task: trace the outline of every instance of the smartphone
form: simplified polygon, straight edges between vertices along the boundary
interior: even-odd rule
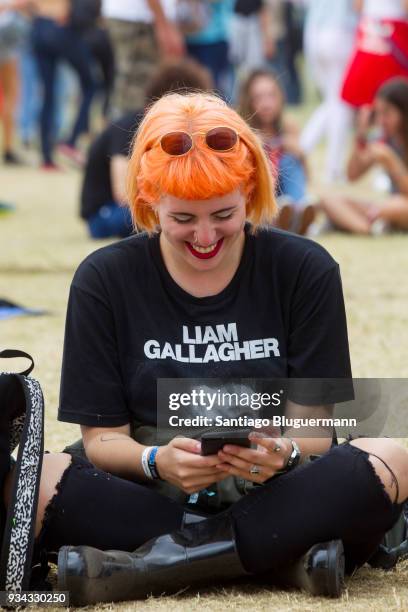
[[[251,443],[248,437],[252,430],[248,429],[244,430],[217,432],[209,432],[201,434],[201,455],[205,456],[215,454],[222,449],[224,445],[229,444],[237,445],[242,447],[251,448]]]

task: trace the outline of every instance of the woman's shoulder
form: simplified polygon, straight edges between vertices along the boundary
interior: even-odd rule
[[[338,268],[338,264],[326,249],[320,244],[308,238],[294,234],[276,228],[268,227],[259,229],[252,237],[255,247],[256,256],[261,265],[270,266],[279,273],[288,274],[296,274],[310,272],[316,278],[330,270]]]
[[[121,280],[126,283],[130,276],[146,270],[147,263],[150,259],[149,250],[149,241],[155,239],[154,236],[150,238],[147,233],[143,232],[98,249],[87,256],[80,264],[75,273],[73,281],[73,285],[83,289],[103,284],[116,283]]]

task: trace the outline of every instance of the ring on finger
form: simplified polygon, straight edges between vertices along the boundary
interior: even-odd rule
[[[259,466],[255,465],[253,465],[250,469],[250,473],[253,475],[259,475],[261,470],[260,470]]]

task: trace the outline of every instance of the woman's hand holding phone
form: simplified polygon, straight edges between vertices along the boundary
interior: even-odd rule
[[[250,441],[258,445],[256,449],[239,447],[229,444],[225,445],[222,450],[217,453],[221,463],[217,466],[217,470],[227,471],[229,475],[233,475],[258,484],[262,484],[281,470],[285,468],[292,451],[292,442],[287,438],[277,438],[254,432],[249,435]]]
[[[226,478],[231,474],[219,467],[221,462],[218,455],[201,456],[201,443],[193,439],[182,437],[176,437],[166,445],[160,446],[156,456],[156,464],[160,477],[164,480],[176,486],[188,494],[194,493]]]

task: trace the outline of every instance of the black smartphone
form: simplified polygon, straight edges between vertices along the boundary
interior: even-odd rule
[[[248,437],[252,430],[248,429],[244,430],[217,432],[209,432],[201,434],[201,455],[205,456],[215,454],[222,449],[224,445],[229,444],[237,445],[242,447],[251,448],[251,443]]]

